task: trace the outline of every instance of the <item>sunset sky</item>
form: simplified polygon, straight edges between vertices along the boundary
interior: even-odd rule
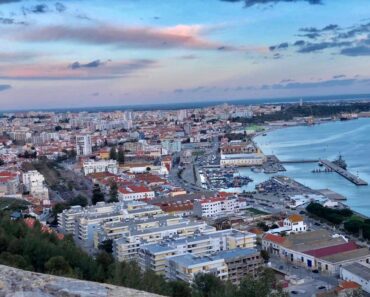
[[[205,101],[258,98],[339,94],[370,93],[370,0],[194,0],[190,1],[168,0],[164,1],[134,0],[68,0],[62,1],[0,0],[0,109],[100,106]]]

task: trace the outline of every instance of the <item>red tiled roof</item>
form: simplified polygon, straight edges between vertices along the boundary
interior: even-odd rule
[[[265,235],[263,239],[266,240],[279,244],[283,244],[285,242],[285,238],[277,235],[271,234],[269,234],[269,233]]]
[[[349,242],[347,243],[341,244],[334,246],[312,250],[306,251],[304,253],[312,256],[320,258],[320,257],[324,257],[336,254],[354,250],[358,248],[358,247],[355,242]]]

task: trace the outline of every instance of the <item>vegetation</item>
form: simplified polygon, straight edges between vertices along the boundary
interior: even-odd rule
[[[329,117],[336,116],[342,113],[346,113],[368,111],[370,110],[370,102],[351,103],[344,104],[326,104],[328,105],[320,104],[305,104],[301,106],[292,104],[283,106],[281,110],[270,114],[262,114],[255,116],[251,118],[236,118],[231,120],[238,122],[254,124],[261,124],[266,122],[277,121],[282,121],[280,120],[288,121],[293,119],[296,117],[307,117],[311,116],[318,117]]]
[[[223,282],[213,275],[207,274],[201,274],[197,276],[192,288],[182,281],[167,281],[162,277],[150,271],[142,272],[136,262],[115,262],[111,255],[111,242],[105,242],[101,247],[100,253],[93,258],[84,252],[74,244],[72,237],[68,236],[60,240],[55,234],[43,233],[41,229],[41,225],[37,222],[33,228],[27,227],[22,220],[12,221],[4,211],[0,215],[0,264],[37,272],[82,279],[90,281],[103,282],[150,292],[166,296],[181,297],[226,297],[230,296],[243,297],[252,296],[265,297],[269,296],[280,297],[288,296],[279,289],[274,290],[276,284],[273,273],[269,270],[261,271],[259,280],[255,280],[249,277],[243,280],[239,288],[227,282]]]
[[[117,150],[115,146],[110,149],[109,158],[113,160],[117,160]]]
[[[95,206],[96,203],[105,201],[104,194],[103,194],[99,185],[100,184],[94,184],[93,193],[92,202]]]
[[[320,218],[324,219],[332,223],[333,224],[338,225],[342,224],[342,223],[353,215],[353,212],[349,209],[333,209],[326,207],[325,207],[318,203],[311,203],[307,206],[306,210],[310,213],[315,215]]]
[[[116,202],[120,201],[118,199],[118,186],[116,182],[117,181],[112,180],[111,184],[110,185],[109,197],[110,196],[109,202]]]
[[[84,196],[83,196],[80,194],[70,200],[69,203],[70,206],[74,206],[79,205],[83,207],[86,207],[88,204],[88,199]]]

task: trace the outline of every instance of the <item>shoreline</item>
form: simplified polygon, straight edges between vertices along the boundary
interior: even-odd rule
[[[275,131],[280,130],[287,128],[299,127],[303,127],[308,126],[306,127],[313,126],[323,124],[328,124],[338,122],[341,120],[335,119],[329,121],[321,122],[318,124],[310,125],[303,123],[297,123],[296,125],[292,125],[272,126],[268,126],[268,124],[264,126],[264,131],[259,132],[254,135],[251,139],[256,146],[262,151],[262,149],[259,144],[256,138],[262,136],[263,134],[267,134]],[[370,219],[370,216],[367,215],[359,212],[360,211],[355,210],[350,206],[345,203],[341,202],[338,203],[348,208],[352,211],[354,215],[358,216],[363,219]],[[280,160],[277,154],[276,157]],[[314,189],[310,187],[310,189],[315,190],[317,189]],[[335,188],[331,190],[335,191]],[[347,196],[347,200],[348,202],[348,198]]]

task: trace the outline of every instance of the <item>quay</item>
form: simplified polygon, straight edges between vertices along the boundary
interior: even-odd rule
[[[336,172],[345,178],[353,183],[358,186],[363,186],[368,185],[368,183],[360,178],[354,175],[346,170],[327,160],[320,160],[321,163],[327,168]]]
[[[296,160],[290,160],[280,161],[280,163],[290,164],[307,163],[317,163],[321,160],[315,159],[298,159]]]

